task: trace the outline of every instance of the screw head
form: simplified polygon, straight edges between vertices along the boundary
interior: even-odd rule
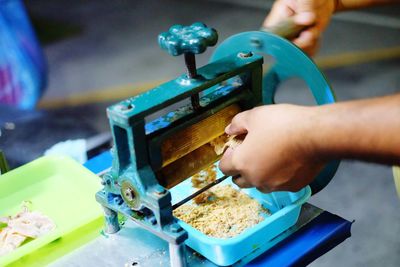
[[[132,110],[134,107],[134,105],[130,103],[121,103],[119,104],[118,104],[114,107],[117,107],[115,108],[123,112],[126,112]]]
[[[239,58],[248,58],[254,55],[250,52],[239,52],[238,55]]]
[[[126,199],[130,201],[134,200],[135,196],[134,192],[129,188],[126,188],[124,191],[124,195]]]
[[[153,225],[154,225],[158,222],[157,221],[155,217],[151,217],[150,219],[150,223]]]
[[[171,230],[171,232],[176,233],[180,232],[182,229],[179,224],[175,223],[173,224],[172,224],[170,228]]]
[[[140,194],[139,192],[134,185],[131,184],[129,180],[123,180],[120,185],[121,189],[120,190],[120,194],[125,202],[130,208],[134,210],[138,210],[140,209],[142,204],[141,203]],[[118,184],[115,185],[118,186]]]
[[[166,192],[165,188],[160,185],[156,185],[154,189],[155,193],[159,195],[161,195],[165,193]]]

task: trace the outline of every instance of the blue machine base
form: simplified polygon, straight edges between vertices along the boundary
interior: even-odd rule
[[[351,236],[351,227],[352,223],[338,216],[308,204],[303,205],[299,221],[296,225],[261,247],[235,264],[234,267],[243,266],[255,267],[258,266],[305,266],[329,251],[349,237]],[[87,168],[96,173],[101,172],[111,166],[111,153],[105,152],[85,163]]]
[[[271,247],[248,264],[246,266],[250,267],[267,266],[305,266],[329,251],[342,242],[351,236],[351,227],[352,223],[334,214],[324,211],[322,213],[295,232],[280,236],[283,240],[274,246]]]

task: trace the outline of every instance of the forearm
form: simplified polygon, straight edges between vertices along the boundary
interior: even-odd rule
[[[313,145],[318,154],[328,160],[345,158],[350,159],[356,159],[387,164],[400,164],[400,94],[395,95],[365,100],[352,101],[317,107],[312,107],[314,115],[310,117],[311,132]]]
[[[332,0],[335,1],[335,12],[358,9],[375,6],[381,5],[394,4],[400,4],[400,0]]]

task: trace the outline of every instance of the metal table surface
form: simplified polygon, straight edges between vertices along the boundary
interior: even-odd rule
[[[351,236],[350,230],[352,223],[338,216],[306,203],[302,208],[297,224],[272,240],[267,246],[271,248],[263,253],[261,248],[239,262],[234,266],[303,266],[313,261]],[[135,225],[134,221],[128,221],[118,233],[111,235],[101,235],[89,243],[66,255],[50,265],[54,267],[67,266],[120,266],[169,266],[168,243],[158,237]],[[87,162],[85,166],[97,174],[111,166],[111,156],[109,152],[105,152]],[[217,266],[188,248],[187,252],[188,266]]]

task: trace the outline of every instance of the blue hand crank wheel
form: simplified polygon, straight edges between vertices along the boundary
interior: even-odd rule
[[[299,78],[305,81],[310,89],[315,100],[318,105],[329,104],[335,102],[335,96],[328,82],[323,74],[309,57],[300,49],[289,41],[273,33],[261,31],[250,31],[231,36],[219,45],[212,56],[210,61],[212,62],[235,53],[246,51],[250,51],[254,53],[271,55],[275,60],[274,64],[263,77],[263,104],[274,104],[274,97],[280,83],[292,78]],[[330,181],[336,172],[339,165],[340,161],[332,161],[324,168],[314,181],[310,184],[313,194],[317,193],[325,187]]]

